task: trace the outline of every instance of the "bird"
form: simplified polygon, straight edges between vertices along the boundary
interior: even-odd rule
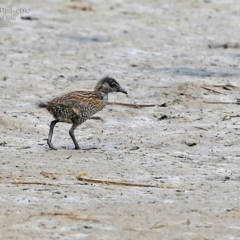
[[[123,89],[117,81],[113,78],[107,76],[98,81],[93,91],[75,91],[53,99],[47,102],[42,102],[38,103],[38,107],[46,109],[49,113],[53,115],[54,119],[50,124],[49,135],[48,133],[47,143],[50,149],[57,150],[57,148],[52,144],[52,140],[53,132],[55,125],[59,122],[69,123],[73,125],[72,126],[69,131],[69,134],[75,146],[74,150],[75,149],[80,149],[78,142],[76,140],[74,132],[75,129],[84,122],[97,112],[101,110],[107,105],[108,99],[108,94],[114,92],[119,92],[127,94],[127,91]]]

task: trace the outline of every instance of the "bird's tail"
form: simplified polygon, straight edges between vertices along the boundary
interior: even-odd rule
[[[37,106],[40,108],[47,108],[48,106],[48,104],[46,103],[41,102],[37,103]]]

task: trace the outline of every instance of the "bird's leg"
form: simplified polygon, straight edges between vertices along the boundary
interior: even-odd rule
[[[58,149],[54,147],[51,142],[52,140],[53,130],[57,122],[58,124],[59,120],[55,120],[51,122],[50,127],[49,133],[47,141],[47,143],[50,148],[51,149],[56,150]]]
[[[69,129],[69,134],[72,139],[75,146],[75,149],[80,149],[80,148],[75,138],[74,131],[77,127],[78,125],[77,124],[73,124],[70,130]]]

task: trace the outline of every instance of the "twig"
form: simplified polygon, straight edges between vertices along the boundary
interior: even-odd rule
[[[227,115],[223,117],[222,121],[230,120],[232,118],[236,117],[240,117],[240,115],[236,115],[230,116]]]
[[[238,102],[211,102],[203,101],[204,103],[211,104],[235,104],[239,105],[240,103]]]
[[[193,127],[201,130],[208,131],[208,129],[196,126]]]
[[[235,88],[239,89],[240,87],[232,85],[233,84],[228,83],[224,85],[211,85],[209,86],[218,87],[222,87],[225,88],[223,87],[228,88]]]
[[[114,102],[108,102],[108,105],[118,105],[131,107],[136,108],[149,107],[153,107],[157,105],[155,104],[130,104],[126,103]]]
[[[226,94],[220,92],[213,89],[211,89],[207,87],[202,86],[201,88],[205,89],[205,90],[214,92],[215,93],[226,95]]]
[[[105,180],[91,179],[84,177],[80,174],[77,175],[77,180],[86,182],[95,183],[111,185],[125,186],[136,187],[154,188],[167,189],[173,189],[182,190],[186,190],[186,189],[176,187],[166,186],[165,185],[161,186],[157,185],[143,184],[133,183],[121,182],[109,181]],[[192,190],[193,189],[189,189],[187,190]]]
[[[46,213],[42,212],[39,214],[30,215],[26,220],[27,220],[32,217],[45,216],[61,216],[68,217],[73,219],[87,221],[100,222],[99,220],[95,219],[93,219],[81,216],[77,214],[71,213]]]
[[[228,43],[219,44],[209,43],[208,47],[211,48],[225,48],[223,49],[232,48],[239,48],[240,46],[240,44],[236,42],[237,43],[226,42]]]
[[[99,147],[93,146],[92,147],[82,148],[80,149],[85,151],[90,150],[99,149]]]
[[[188,146],[190,147],[195,146],[198,144],[195,142],[185,142],[187,141],[183,142]]]
[[[0,184],[6,184],[21,185],[37,185],[52,186],[57,186],[61,187],[59,186],[69,187],[69,185],[58,184],[54,184],[41,182],[25,182],[19,181],[15,181],[13,182],[0,182]]]
[[[165,224],[159,224],[161,225],[156,225],[150,228],[150,229],[154,229],[163,228],[169,225]]]
[[[72,6],[67,6],[70,8],[75,10],[86,11],[94,11],[92,7],[90,6],[80,6],[74,5]]]
[[[47,172],[43,171],[39,173],[44,176],[44,175],[48,176],[49,174],[49,176],[56,175],[72,175],[70,176],[74,175],[72,173],[68,173],[54,172]]]

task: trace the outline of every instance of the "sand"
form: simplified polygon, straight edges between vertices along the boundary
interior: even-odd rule
[[[239,150],[240,120],[237,116],[240,108],[236,103],[239,96],[240,57],[239,46],[239,2],[231,0],[138,1],[134,0],[90,1],[15,1],[1,2],[0,73],[0,162],[1,166],[0,185],[0,239],[7,239],[199,239],[240,239],[240,187]],[[49,150],[46,141],[52,116],[46,110],[37,108],[36,103],[76,90],[92,90],[99,79],[106,75],[113,77],[129,92],[128,97],[120,93],[109,95],[109,102],[145,104],[154,104],[154,107],[132,108],[126,106],[110,105],[96,115],[103,120],[88,120],[74,132],[81,148],[97,148],[76,151],[68,133],[71,125],[60,123],[55,128],[53,142],[60,150]],[[90,179],[134,184],[129,186],[80,181],[76,178],[79,173]],[[10,7],[16,12],[3,13],[3,8]]]

